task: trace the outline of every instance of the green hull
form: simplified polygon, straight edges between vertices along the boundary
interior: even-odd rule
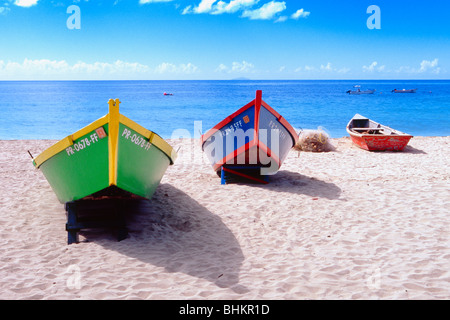
[[[151,198],[167,169],[170,164],[170,161],[166,154],[159,149],[154,145],[149,143],[147,139],[127,126],[120,124],[119,129],[118,159],[117,176],[117,186],[121,189],[146,198]],[[122,133],[126,133],[131,132],[127,137]]]
[[[90,142],[90,145],[82,149],[71,146],[50,158],[41,165],[40,168],[56,195],[60,202],[64,203],[70,201],[77,200],[109,187],[108,139],[104,138],[94,143]],[[74,142],[74,145],[80,146],[86,137],[86,135]],[[108,134],[108,125],[104,125],[104,129]],[[87,136],[96,133],[92,131]]]
[[[105,116],[104,121],[100,119],[73,135],[61,141],[47,150],[34,160],[34,165],[40,168],[61,203],[77,200],[90,196],[110,188],[119,189],[138,196],[150,199],[155,191],[167,169],[173,162],[176,155],[168,144],[158,136],[119,114],[118,115],[118,102],[116,116]]]

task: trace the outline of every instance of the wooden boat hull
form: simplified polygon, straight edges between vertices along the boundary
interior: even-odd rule
[[[119,113],[119,101],[110,100],[110,113],[82,129],[60,141],[46,150],[33,160],[33,164],[41,170],[61,203],[77,200],[98,194],[107,194],[118,191],[150,199],[167,169],[176,160],[176,154],[173,150],[162,138]]]
[[[363,149],[370,151],[402,151],[406,146],[409,142],[412,137],[411,136],[385,137],[376,137],[373,135],[365,135],[359,136],[350,134],[351,139],[354,144]]]
[[[279,114],[266,103],[262,99],[262,92],[258,89],[255,99],[222,121],[202,136],[201,141],[203,150],[206,154],[210,161],[214,170],[218,173],[224,165],[231,166],[237,170],[245,170],[245,168],[260,168],[263,175],[275,174],[280,168],[288,153],[298,140],[298,136],[290,124]]]
[[[412,136],[386,126],[377,123],[367,118],[361,116],[357,114],[352,118],[347,126],[347,131],[349,134],[353,143],[360,148],[370,151],[402,151],[411,140]]]

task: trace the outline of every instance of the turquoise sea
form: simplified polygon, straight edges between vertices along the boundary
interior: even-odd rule
[[[263,100],[275,109],[297,129],[316,129],[322,126],[332,138],[347,136],[345,126],[356,112],[378,122],[415,136],[450,136],[450,81],[425,80],[415,81],[330,81],[256,81],[248,80],[206,81],[0,81],[0,140],[23,139],[61,139],[94,121],[108,112],[108,100],[118,98],[122,101],[119,112],[165,138],[170,138],[180,134],[184,136],[198,137],[200,132],[205,132],[227,116],[254,99],[256,90],[263,90]],[[345,93],[355,85],[360,85],[362,89],[377,89],[376,93],[371,95],[349,95]],[[417,89],[416,94],[391,93],[393,89]],[[173,93],[165,97],[164,92]]]

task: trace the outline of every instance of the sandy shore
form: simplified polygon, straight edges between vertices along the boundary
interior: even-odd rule
[[[81,233],[79,244],[67,245],[66,219],[63,205],[59,203],[42,173],[32,166],[27,150],[36,155],[56,141],[44,140],[0,141],[0,299],[268,299],[450,299],[450,137],[414,137],[404,152],[371,153],[354,147],[348,138],[331,139],[336,151],[325,153],[312,153],[291,151],[279,173],[272,177],[270,185],[232,184],[223,187],[199,148],[198,140],[170,140],[175,149],[181,146],[178,162],[168,170],[151,202],[128,216],[129,238],[118,243],[110,230],[94,230]]]

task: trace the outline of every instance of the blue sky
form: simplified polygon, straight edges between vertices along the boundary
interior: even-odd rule
[[[0,80],[81,79],[162,79],[231,79],[243,77],[254,79],[450,79],[450,1],[434,0],[425,1],[345,0],[340,1],[302,0],[298,1],[258,0],[88,0],[0,0]],[[367,23],[374,12],[366,9],[375,4],[380,10],[379,20],[381,29],[369,29]],[[79,29],[68,28],[68,21],[79,22]],[[67,12],[70,5],[79,7],[79,15],[72,11]]]

